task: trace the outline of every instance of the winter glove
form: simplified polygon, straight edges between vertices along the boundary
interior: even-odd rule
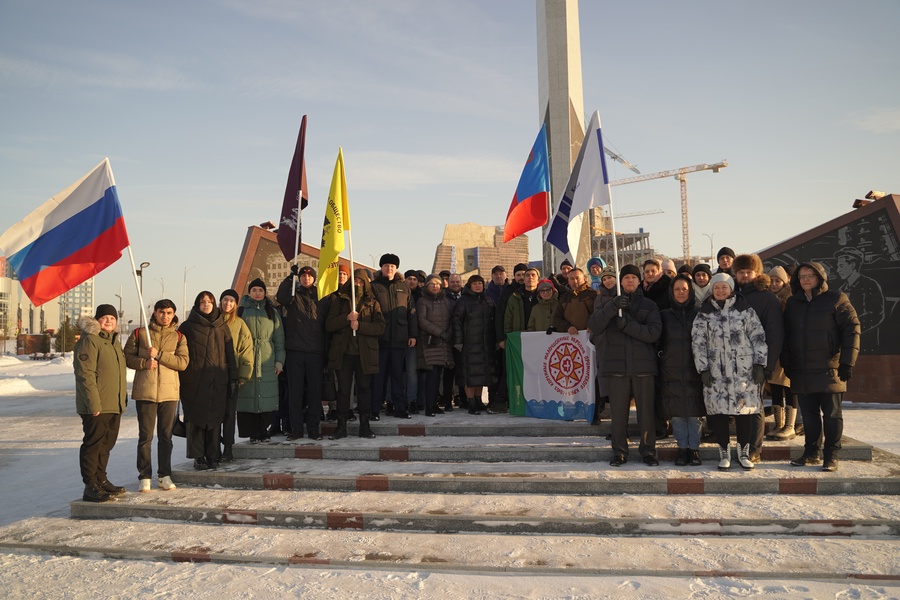
[[[762,365],[753,365],[752,370],[752,378],[755,384],[761,385],[766,382],[765,369]]]
[[[458,352],[462,352],[463,346],[462,344],[455,344],[454,347]]]
[[[299,270],[299,268],[297,264],[292,264],[290,268],[290,271],[292,275],[297,275]]]
[[[451,333],[448,331],[446,331],[441,334],[441,340],[444,342],[449,342],[451,339]]]
[[[843,382],[847,382],[851,380],[852,376],[853,366],[845,364],[840,364],[838,368],[838,378]]]
[[[556,331],[554,326],[551,325],[551,326],[547,328],[546,333],[548,335],[550,335]]]
[[[624,316],[620,317],[616,317],[616,326],[619,331],[622,331],[627,326],[628,322],[628,318]]]
[[[700,372],[700,378],[703,386],[708,388],[712,387],[712,376],[710,371],[707,370]]]
[[[612,301],[613,306],[617,309],[626,309],[630,304],[630,298],[626,295],[620,295],[615,298]]]

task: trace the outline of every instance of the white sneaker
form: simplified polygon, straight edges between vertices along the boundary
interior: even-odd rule
[[[146,493],[151,491],[151,479],[140,479],[139,484],[138,491],[142,493]]]
[[[731,448],[730,444],[723,448],[724,447],[718,446],[720,461],[719,459],[718,468],[720,470],[729,470],[731,466],[730,453],[731,455]]]
[[[170,476],[164,476],[159,479],[158,486],[160,490],[167,491],[171,490],[176,489],[176,485],[171,480]]]
[[[751,470],[755,468],[755,464],[751,461],[749,456],[750,450],[750,444],[746,444],[739,448],[739,454],[738,459],[741,466],[744,470]]]

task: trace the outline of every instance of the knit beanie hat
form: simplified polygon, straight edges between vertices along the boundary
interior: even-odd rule
[[[735,258],[735,252],[731,248],[727,247],[722,247],[718,252],[716,257],[717,259],[724,255],[730,256],[731,258]]]
[[[97,320],[104,316],[112,316],[118,320],[118,314],[117,310],[113,305],[109,304],[101,304],[97,306],[95,314],[94,319]]]
[[[620,280],[626,275],[634,275],[641,279],[642,274],[640,268],[635,265],[631,264],[626,264],[621,268],[620,273]]]
[[[693,269],[692,274],[695,275],[699,272],[703,272],[707,274],[707,276],[712,277],[711,267],[704,263],[696,265]]]
[[[219,300],[221,301],[224,297],[228,296],[233,298],[237,302],[239,302],[239,294],[233,289],[227,289],[220,294]]]
[[[714,275],[710,281],[710,286],[714,286],[715,283],[722,282],[727,283],[733,292],[735,286],[734,281],[732,277],[726,273],[721,273],[721,272]]]
[[[770,278],[775,279],[777,278],[785,284],[789,284],[789,278],[785,269],[781,266],[776,266],[769,271],[768,274]]]
[[[257,278],[249,283],[248,287],[248,291],[255,287],[261,287],[265,292],[267,291],[265,282],[261,278]]]

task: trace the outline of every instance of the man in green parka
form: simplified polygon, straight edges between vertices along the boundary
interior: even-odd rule
[[[127,404],[126,381],[126,362],[116,329],[118,314],[114,306],[107,304],[102,304],[97,307],[94,318],[82,317],[78,323],[83,333],[74,348],[74,371],[76,382],[76,408],[82,420],[84,436],[79,455],[81,473],[85,485],[83,501],[103,502],[125,492],[125,488],[109,483],[106,470],[110,453],[116,443],[122,414]]]

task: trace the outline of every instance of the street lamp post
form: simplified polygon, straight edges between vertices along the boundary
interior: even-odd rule
[[[135,272],[139,280],[139,289],[141,296],[141,303],[142,305],[143,289],[142,285],[143,283],[143,270],[150,266],[150,262],[141,262],[139,268]],[[144,325],[144,318],[145,318],[143,306],[141,306],[140,315],[140,326],[143,327]]]
[[[161,298],[165,298],[164,284],[164,280],[161,276],[161,278],[154,278],[154,280],[158,282],[161,286]]]
[[[124,315],[123,306],[122,286],[120,286],[120,293],[115,295],[119,300],[119,305],[117,325],[119,330],[120,336],[122,332],[123,319]]]
[[[183,315],[182,319],[183,321],[187,319],[186,296],[186,280],[188,271],[196,267],[194,265],[189,267],[184,267],[183,290],[183,299],[182,303]]]
[[[714,257],[714,232],[712,235],[703,233],[705,234],[702,234],[709,239],[710,243],[710,260],[712,263],[712,261]]]

